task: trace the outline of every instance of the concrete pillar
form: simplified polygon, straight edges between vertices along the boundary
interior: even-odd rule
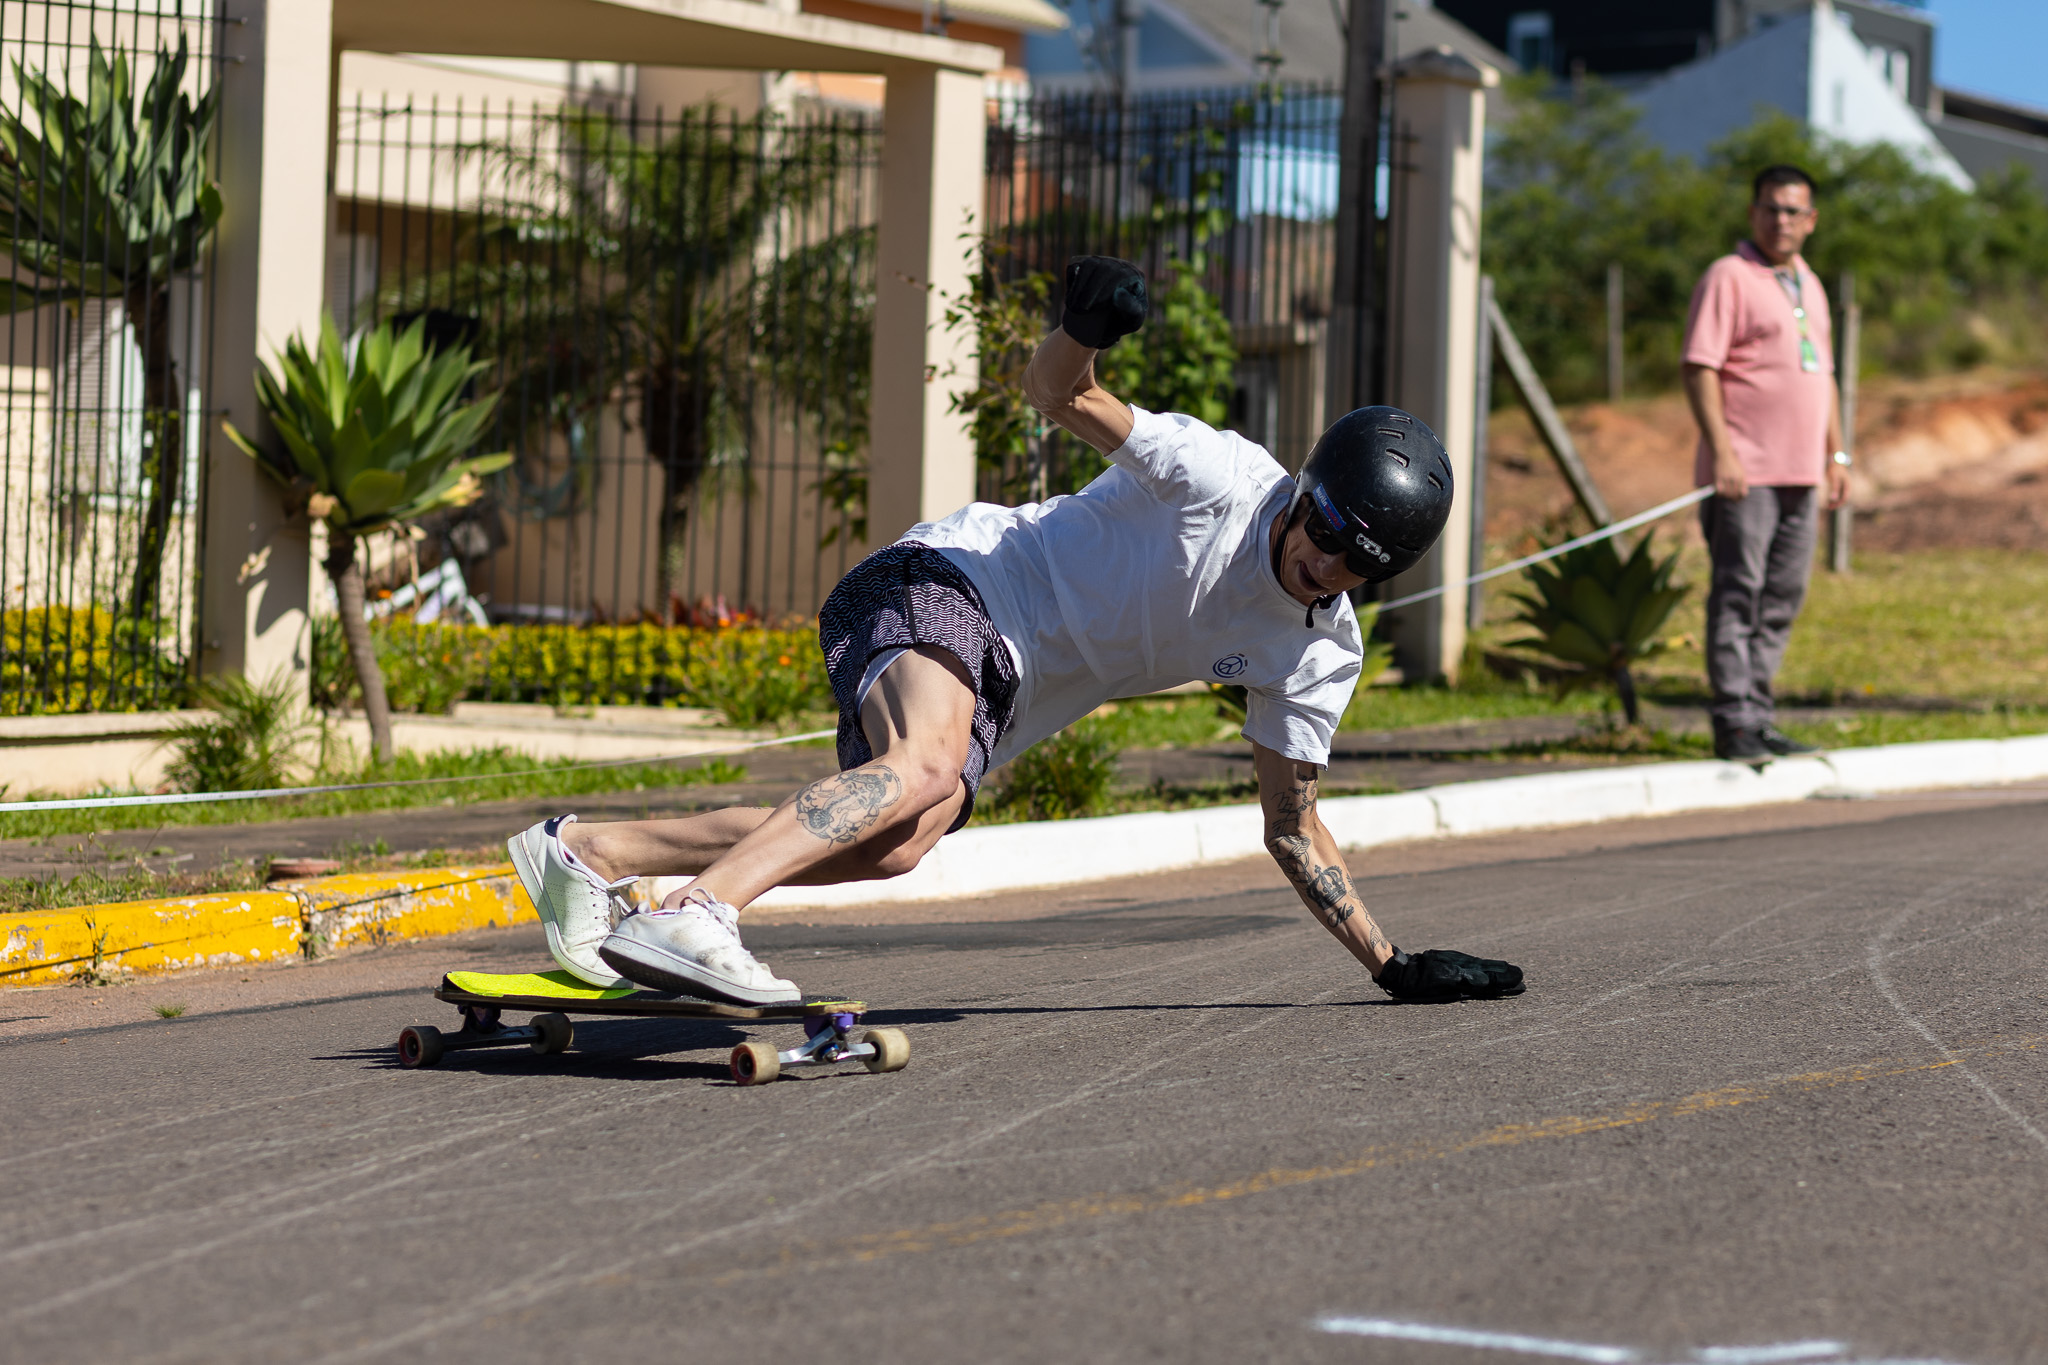
[[[948,410],[950,394],[977,382],[973,336],[944,330],[947,299],[964,297],[971,281],[971,235],[981,229],[986,111],[982,74],[920,66],[889,70],[884,114],[876,303],[874,318],[868,513],[870,545],[886,544],[919,522],[944,516],[973,500],[976,459],[967,419]]]
[[[1426,421],[1443,441],[1453,469],[1455,500],[1445,532],[1421,563],[1389,584],[1383,596],[1396,597],[1465,578],[1470,555],[1474,456],[1479,257],[1486,87],[1498,85],[1498,73],[1441,46],[1406,58],[1393,68],[1395,165],[1404,167],[1394,191],[1390,240],[1389,401]],[[1399,665],[1410,680],[1455,679],[1465,645],[1466,588],[1456,587],[1438,597],[1389,615]]]
[[[333,39],[331,0],[224,0],[218,176],[224,205],[213,284],[211,357],[214,403],[243,432],[269,434],[257,409],[253,373],[294,331],[316,336],[323,300]],[[223,436],[209,414],[205,553],[201,571],[201,671],[265,679],[289,669],[303,688],[311,679],[306,620],[311,572],[307,527],[284,517],[279,487]]]

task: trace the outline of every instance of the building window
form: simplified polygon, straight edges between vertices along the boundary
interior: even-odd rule
[[[1507,32],[1507,52],[1524,72],[1548,72],[1554,70],[1552,15],[1547,11],[1533,11],[1514,14],[1510,17]]]
[[[1905,49],[1873,45],[1867,49],[1872,65],[1885,80],[1888,85],[1903,99],[1910,99],[1911,85],[1911,54]]]

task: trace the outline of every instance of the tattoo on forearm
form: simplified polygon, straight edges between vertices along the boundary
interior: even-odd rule
[[[1352,890],[1344,869],[1333,866],[1320,869],[1305,887],[1305,892],[1315,907],[1321,911],[1326,922],[1333,925],[1343,922],[1356,912],[1352,903]]]
[[[795,806],[798,818],[809,832],[831,844],[851,844],[876,823],[883,811],[896,802],[902,794],[902,782],[890,768],[876,763],[817,781],[800,793]]]
[[[1347,921],[1362,908],[1343,868],[1337,865],[1319,867],[1315,865],[1311,840],[1305,836],[1279,835],[1269,839],[1268,846],[1277,863],[1309,907],[1323,923],[1333,929]]]

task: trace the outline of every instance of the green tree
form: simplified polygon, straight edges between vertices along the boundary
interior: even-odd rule
[[[465,403],[463,389],[488,367],[462,345],[436,351],[426,346],[424,318],[398,333],[388,321],[358,338],[352,358],[331,318],[323,315],[317,353],[295,335],[278,356],[276,370],[258,369],[258,401],[284,448],[263,447],[227,423],[227,435],[268,473],[303,500],[307,514],[326,523],[330,545],[324,567],[336,589],[342,628],[359,684],[378,762],[389,762],[392,752],[389,704],[365,615],[364,584],[356,543],[361,536],[473,501],[481,492],[480,477],[508,466],[510,454],[470,456],[498,399],[495,394]]]
[[[191,63],[182,33],[175,53],[159,45],[149,81],[137,102],[126,55],[107,56],[94,36],[88,57],[86,98],[81,101],[40,72],[14,65],[21,92],[18,109],[0,109],[0,222],[19,273],[0,282],[0,309],[11,313],[53,302],[121,298],[142,350],[144,426],[150,437],[150,495],[143,518],[129,612],[140,619],[155,603],[169,538],[171,513],[184,482],[184,401],[172,347],[171,288],[176,275],[193,270],[222,213],[222,202],[206,165],[218,107],[216,90],[194,100],[183,88]]]
[[[1662,152],[1641,135],[1636,107],[1621,93],[1595,80],[1560,88],[1543,78],[1520,78],[1510,85],[1511,110],[1490,151],[1483,254],[1502,305],[1552,392],[1565,399],[1594,397],[1605,389],[1605,273],[1610,262],[1624,268],[1629,372],[1645,388],[1675,384],[1691,291],[1706,266],[1746,235],[1751,176],[1774,161],[1799,164],[1816,178],[1821,219],[1805,255],[1831,290],[1843,270],[1854,270],[1865,319],[1865,366],[1911,372],[2042,355],[2048,348],[2040,320],[2048,279],[2048,203],[2020,173],[1989,177],[1973,192],[1958,188],[1889,144],[1855,145],[1819,136],[1784,114],[1768,114],[1712,147],[1703,164]]]

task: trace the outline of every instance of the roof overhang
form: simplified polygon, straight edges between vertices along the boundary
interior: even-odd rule
[[[747,0],[333,0],[333,34],[338,47],[354,50],[611,62],[707,69],[778,70],[879,73],[910,67],[938,67],[971,72],[997,71],[1004,63],[996,47],[808,14],[789,13]]]

